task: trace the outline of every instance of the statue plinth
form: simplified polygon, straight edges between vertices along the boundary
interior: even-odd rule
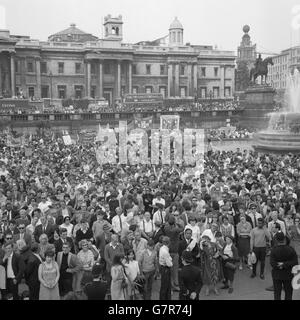
[[[257,85],[259,84],[254,84],[250,86],[245,90],[245,98],[246,108],[253,109],[272,110],[274,107],[274,99],[276,92],[274,88],[267,84]]]

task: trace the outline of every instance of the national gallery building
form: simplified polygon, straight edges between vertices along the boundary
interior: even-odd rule
[[[104,20],[104,38],[100,39],[96,36],[82,31],[73,24],[67,29],[49,36],[47,41],[32,40],[29,36],[12,36],[8,30],[0,30],[0,95],[7,98],[21,95],[27,98],[34,98],[63,99],[104,98],[111,104],[117,100],[122,99],[126,94],[147,93],[161,93],[165,98],[180,97],[189,97],[205,99],[228,99],[233,97],[235,78],[235,53],[231,51],[221,51],[211,46],[184,44],[183,27],[177,18],[170,24],[168,36],[152,41],[143,41],[136,44],[123,43],[123,23],[122,16],[114,17],[107,15]]]

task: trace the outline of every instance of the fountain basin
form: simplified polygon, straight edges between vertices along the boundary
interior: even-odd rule
[[[260,152],[269,153],[296,153],[300,152],[300,135],[292,133],[288,131],[278,131],[274,132],[266,131],[262,131],[253,135],[253,147],[256,151]]]

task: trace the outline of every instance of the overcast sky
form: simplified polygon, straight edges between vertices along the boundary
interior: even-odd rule
[[[64,29],[74,22],[81,29],[102,38],[102,25],[103,17],[108,14],[123,16],[124,27],[124,42],[134,43],[144,40],[152,40],[167,35],[169,26],[176,15],[184,26],[184,43],[189,42],[193,44],[202,44],[215,45],[224,50],[236,50],[243,34],[242,27],[245,23],[251,26],[250,35],[253,42],[257,43],[259,51],[276,53],[292,45],[300,45],[300,29],[296,30],[291,27],[293,17],[300,26],[300,8],[298,12],[299,17],[297,21],[297,14],[292,14],[292,9],[296,6],[300,6],[300,0],[166,0],[73,0],[0,0],[0,4],[6,8],[6,25],[12,34],[29,35],[34,39],[47,40],[48,36]]]

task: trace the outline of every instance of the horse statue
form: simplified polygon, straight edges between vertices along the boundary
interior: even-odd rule
[[[261,61],[259,61],[256,66],[250,70],[250,80],[252,83],[256,83],[256,78],[257,80],[258,76],[261,76],[261,83],[264,84],[262,83],[266,84],[266,81],[268,73],[268,66],[269,64],[274,65],[274,64],[271,57],[269,57]]]

